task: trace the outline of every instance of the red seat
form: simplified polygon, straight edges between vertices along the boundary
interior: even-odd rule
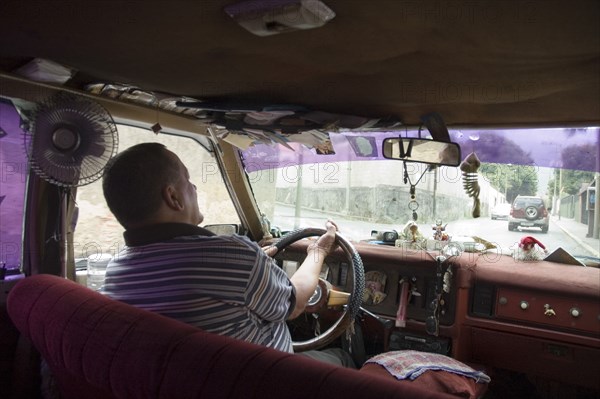
[[[323,363],[306,358],[204,332],[186,324],[115,301],[66,279],[48,275],[37,275],[23,280],[12,289],[8,298],[9,315],[20,332],[28,337],[46,360],[56,379],[63,398],[170,398],[344,398],[453,398],[445,394],[424,390],[418,387],[401,385],[380,377]]]

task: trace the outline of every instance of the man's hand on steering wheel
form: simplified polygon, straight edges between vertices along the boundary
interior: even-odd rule
[[[315,254],[320,255],[324,258],[328,255],[335,249],[336,243],[336,233],[338,229],[337,225],[332,221],[328,220],[325,225],[327,231],[314,242],[309,245],[307,249],[307,255]]]
[[[315,251],[322,253],[324,257],[325,257],[334,250],[336,246],[335,239],[336,239],[335,235],[339,228],[332,220],[328,220],[325,225],[326,229],[326,233],[313,243],[308,246],[307,251],[308,254]],[[279,249],[274,245],[268,245],[261,248],[268,256],[272,257],[277,254]]]
[[[277,247],[273,245],[269,245],[269,246],[262,247],[263,251],[269,256],[272,257],[276,255],[278,251],[278,249]]]
[[[271,257],[278,251],[282,251],[288,246],[302,239],[316,236],[320,238],[309,243],[307,250],[307,256],[290,280],[296,289],[296,306],[288,319],[292,319],[306,311],[310,313],[316,312],[324,307],[343,307],[340,316],[329,328],[313,338],[303,341],[293,341],[294,352],[320,348],[332,342],[349,327],[359,313],[364,287],[364,270],[360,256],[350,241],[337,233],[337,225],[331,221],[326,221],[326,229],[318,228],[305,228],[296,230],[287,234],[279,240],[271,247],[267,246],[262,249]],[[331,254],[337,246],[341,249],[341,253],[335,256],[344,257],[349,265],[346,287],[349,292],[339,291],[325,280],[319,278],[323,262],[327,256]]]

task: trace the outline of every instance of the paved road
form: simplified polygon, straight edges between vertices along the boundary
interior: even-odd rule
[[[488,218],[469,219],[448,223],[447,230],[450,235],[477,236],[494,243],[505,254],[511,254],[511,249],[523,236],[533,236],[545,245],[550,252],[560,246],[572,255],[594,255],[568,235],[551,221],[548,234],[543,234],[539,228],[523,229],[515,231],[508,231],[508,222],[504,220],[492,220]],[[362,221],[346,220],[339,216],[331,215],[316,211],[310,211],[302,210],[303,217],[296,220],[296,224],[294,226],[294,208],[278,204],[275,208],[276,215],[282,215],[284,220],[289,221],[288,225],[278,226],[283,230],[291,230],[297,227],[322,227],[329,216],[337,223],[342,233],[351,240],[369,239],[371,230],[402,230],[404,223],[400,223],[396,226],[377,224]],[[420,225],[420,229],[424,235],[428,235],[432,232],[431,225]]]

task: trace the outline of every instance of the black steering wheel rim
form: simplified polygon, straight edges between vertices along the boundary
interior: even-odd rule
[[[352,290],[350,299],[342,314],[335,323],[325,331],[316,337],[303,341],[293,341],[293,348],[295,352],[300,352],[319,348],[325,346],[335,340],[344,331],[349,327],[359,314],[365,285],[364,270],[362,259],[352,244],[340,234],[336,233],[336,243],[343,251],[352,267],[348,276],[352,281]],[[274,245],[279,252],[291,244],[307,237],[320,236],[326,233],[326,230],[322,228],[301,228],[287,234],[279,240]]]

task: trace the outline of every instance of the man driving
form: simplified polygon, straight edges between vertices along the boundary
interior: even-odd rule
[[[306,259],[290,279],[270,256],[275,252],[271,249],[265,251],[245,236],[218,236],[198,226],[204,218],[198,207],[196,186],[191,183],[187,168],[175,154],[159,143],[144,143],[129,148],[113,158],[106,169],[103,179],[104,196],[111,211],[125,229],[124,236],[126,246],[113,260],[108,267],[103,292],[113,298],[150,311],[156,312],[214,333],[224,335],[287,352],[293,352],[290,333],[285,322],[301,314],[316,287],[323,262],[334,246],[336,225],[328,220],[326,224],[327,232],[308,247]],[[351,360],[347,354],[342,354],[344,361],[333,359],[334,364],[351,365]],[[324,354],[327,359],[332,360],[332,356]]]

